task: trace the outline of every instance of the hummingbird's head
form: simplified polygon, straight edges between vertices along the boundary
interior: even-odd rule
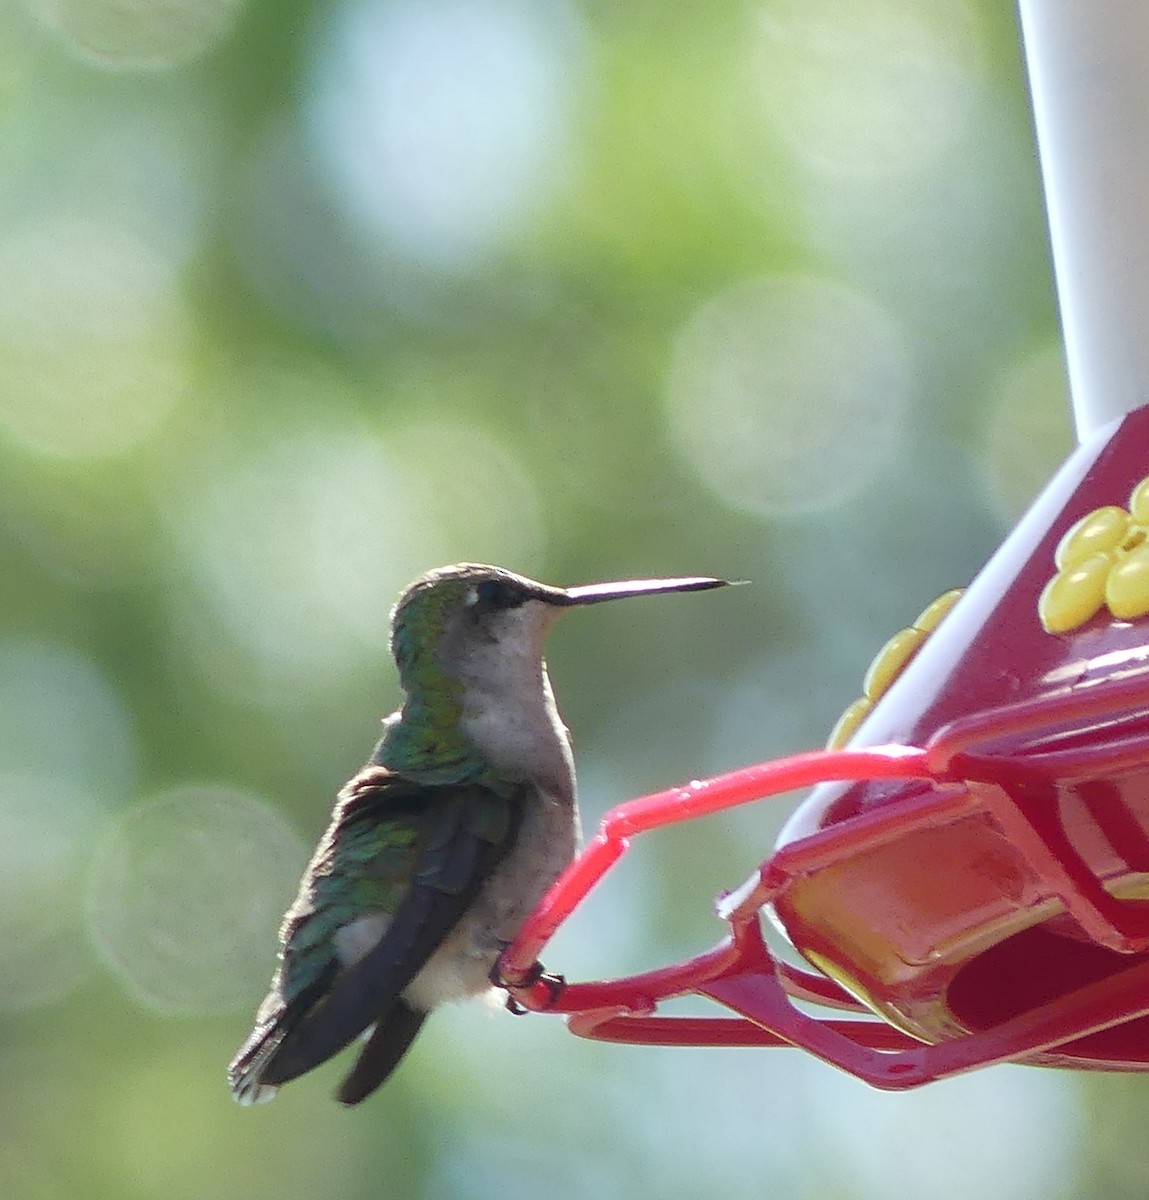
[[[432,570],[413,582],[400,596],[391,616],[391,649],[407,691],[434,674],[444,674],[465,686],[477,685],[488,691],[520,686],[527,676],[540,676],[546,634],[556,619],[570,608],[617,598],[664,592],[702,590],[726,585],[726,580],[698,577],[601,583],[566,589],[540,583],[500,567],[475,564],[458,564]]]
[[[393,612],[391,646],[406,696],[402,712],[387,722],[376,760],[398,771],[449,780],[474,775],[476,762],[496,780],[535,779],[550,795],[575,800],[570,746],[554,704],[543,660],[545,636],[556,619],[571,608],[610,599],[657,592],[695,590],[722,586],[725,581],[708,578],[635,581],[564,589],[543,584],[498,567],[460,563],[428,572],[405,589]]]
[[[443,671],[458,679],[461,667],[485,647],[485,657],[493,657],[504,643],[519,655],[536,646],[539,659],[546,630],[561,610],[555,601],[560,592],[501,568],[475,564],[457,564],[426,572],[403,591],[391,615],[391,649],[405,686],[408,690],[431,672]]]

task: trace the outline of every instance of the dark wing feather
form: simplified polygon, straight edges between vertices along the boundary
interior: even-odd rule
[[[299,900],[285,922],[282,968],[250,1038],[237,1056],[229,1072],[233,1090],[240,1099],[258,1098],[261,1090],[289,1081],[332,1057],[376,1021],[386,1023],[401,994],[476,897],[486,878],[514,843],[520,804],[479,785],[418,786],[377,767],[365,770],[344,789],[332,826],[317,852]],[[395,902],[378,904],[394,914],[385,936],[358,963],[343,969],[335,957],[332,929],[345,922],[323,889],[324,879],[338,879],[329,890],[344,900],[350,895],[355,903],[345,914],[347,921],[369,908],[373,891],[391,886]],[[373,854],[364,853],[380,823],[399,820],[404,831],[418,831],[401,854],[394,851],[392,838]],[[306,954],[313,961],[320,946],[324,958],[321,970],[310,960],[303,986],[298,985],[296,961]],[[393,1066],[417,1030],[417,1024],[393,1056]],[[321,937],[308,935],[318,918],[324,918]]]
[[[339,1052],[391,1006],[455,926],[506,849],[506,842],[494,843],[472,829],[473,805],[490,805],[492,793],[480,788],[442,788],[443,796],[427,802],[436,809],[434,825],[407,892],[385,936],[360,961],[340,972],[322,999],[287,1034],[263,1077],[265,1084],[279,1084],[301,1075]]]
[[[342,1104],[351,1105],[359,1103],[380,1086],[397,1066],[422,1026],[427,1014],[410,1006],[401,997],[376,1023],[370,1037],[352,1069],[336,1091],[336,1097]]]

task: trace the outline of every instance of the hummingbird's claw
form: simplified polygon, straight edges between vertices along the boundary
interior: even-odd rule
[[[530,1011],[544,1011],[552,1006],[566,986],[566,980],[562,975],[546,972],[541,963],[535,962],[523,977],[512,985],[502,975],[499,962],[496,962],[491,971],[490,978],[493,985],[507,991],[506,1009],[514,1015],[524,1015]],[[530,989],[541,982],[551,994],[545,1004],[533,1006],[529,1008],[516,998],[514,992]]]
[[[490,982],[494,987],[505,989],[509,986],[502,973],[501,966],[503,956],[512,943],[508,940],[499,940],[498,945],[498,955],[493,963],[488,976]],[[533,982],[533,978],[528,978],[527,982]]]
[[[539,964],[535,964],[536,970],[532,975],[528,987],[541,982],[550,993],[546,1003],[529,1008],[521,1003],[509,990],[505,1008],[514,1015],[519,1016],[532,1012],[546,1011],[554,1005],[566,986],[565,977],[559,974],[545,972]]]

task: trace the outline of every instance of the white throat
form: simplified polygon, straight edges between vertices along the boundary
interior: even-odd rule
[[[574,770],[569,735],[559,715],[542,656],[542,645],[547,629],[557,615],[539,601],[530,601],[501,615],[490,639],[469,641],[462,650],[455,670],[464,687],[461,731],[496,769],[510,777],[534,781],[556,799],[574,804]]]

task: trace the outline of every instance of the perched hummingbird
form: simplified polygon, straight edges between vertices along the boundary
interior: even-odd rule
[[[578,828],[573,757],[569,735],[557,711],[543,656],[546,633],[568,608],[622,597],[717,588],[728,581],[705,577],[602,583],[562,590],[495,567],[462,563],[425,573],[403,592],[391,615],[391,649],[405,694],[402,709],[383,720],[383,733],[367,765],[340,791],[333,815],[280,929],[280,963],[251,1033],[228,1069],[232,1093],[242,1104],[272,1098],[277,1087],[326,1061],[367,1030],[371,1032],[336,1095],[345,1104],[359,1103],[392,1073],[433,1007],[488,991],[496,959],[575,852]]]

